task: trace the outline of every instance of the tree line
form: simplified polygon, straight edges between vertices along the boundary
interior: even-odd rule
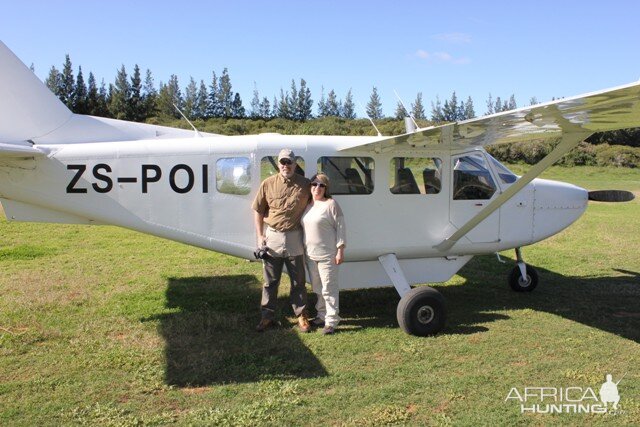
[[[293,78],[288,90],[280,90],[279,96],[273,96],[271,100],[266,96],[261,96],[255,83],[249,111],[244,106],[240,93],[234,92],[228,69],[224,68],[219,76],[214,70],[209,84],[202,80],[198,83],[192,77],[183,92],[176,75],[171,75],[167,83],[160,82],[157,88],[151,71],[146,69],[143,80],[140,67],[136,64],[129,76],[124,65],[119,68],[113,82],[107,85],[103,78],[98,86],[94,73],[90,72],[86,80],[81,66],[74,72],[68,53],[60,71],[53,65],[45,82],[51,91],[74,113],[143,122],[155,117],[165,121],[181,117],[178,108],[190,119],[257,119],[268,120],[276,118],[302,122],[315,118],[332,117],[351,120],[357,117],[351,88],[346,94],[344,100],[339,98],[334,89],[329,90],[326,95],[323,86],[314,115],[314,101],[306,81],[301,78],[298,84]],[[455,91],[443,103],[437,95],[428,115],[423,102],[422,92],[418,93],[414,101],[407,107],[399,100],[392,119],[401,119],[409,115],[418,120],[427,120],[434,124],[467,120],[477,117],[471,96],[464,101],[459,100]],[[640,146],[640,130],[633,129],[595,134],[589,138],[590,142]],[[518,108],[514,95],[504,99],[489,94],[486,104],[486,115],[512,110]],[[366,113],[373,121],[385,118],[378,90],[374,85],[366,106]],[[531,97],[529,105],[538,104],[537,98]]]
[[[119,68],[113,82],[106,84],[103,78],[99,85],[91,71],[86,80],[81,65],[75,75],[70,58],[67,54],[60,70],[52,65],[45,83],[54,94],[75,113],[93,115],[133,121],[144,121],[152,117],[180,118],[179,108],[189,119],[232,118],[271,119],[282,118],[297,121],[306,121],[313,118],[330,117],[353,119],[357,117],[352,91],[348,91],[342,100],[332,88],[326,94],[323,86],[314,114],[314,101],[306,81],[302,78],[298,83],[292,78],[289,90],[280,90],[279,96],[261,96],[255,84],[249,110],[244,106],[240,93],[234,92],[228,69],[224,68],[219,76],[213,70],[211,80],[207,83],[203,80],[197,82],[192,77],[183,91],[176,75],[171,75],[167,83],[160,82],[156,89],[152,72],[147,68],[143,79],[140,67],[136,64],[130,76],[124,65]],[[416,119],[443,122],[463,120],[476,117],[472,99],[468,97],[466,101],[459,101],[455,92],[442,104],[439,98],[433,103],[430,114],[426,114],[421,91],[410,105],[409,112],[399,100],[393,117],[400,119],[410,114]],[[375,120],[384,118],[382,103],[377,89],[374,85],[366,106],[366,115]],[[494,103],[489,95],[489,113],[516,108],[514,95],[503,105],[498,97]]]

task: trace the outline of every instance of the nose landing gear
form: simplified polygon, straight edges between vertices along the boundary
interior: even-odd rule
[[[511,288],[517,292],[530,292],[534,290],[538,283],[538,274],[535,268],[526,264],[523,260],[520,248],[515,248],[517,264],[512,270],[509,275],[508,281]]]

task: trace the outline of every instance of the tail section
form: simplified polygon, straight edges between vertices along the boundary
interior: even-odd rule
[[[0,143],[13,143],[36,139],[44,136],[61,127],[70,120],[73,114],[37,77],[33,72],[22,63],[4,43],[0,40]]]

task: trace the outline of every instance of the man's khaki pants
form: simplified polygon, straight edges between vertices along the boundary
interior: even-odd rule
[[[286,265],[289,275],[291,283],[290,294],[290,301],[295,315],[299,316],[304,313],[307,301],[307,294],[305,284],[304,256],[301,255],[293,257],[285,257],[269,256],[263,260],[263,266],[265,282],[262,292],[261,309],[262,319],[274,320],[277,301],[278,290],[284,264]]]

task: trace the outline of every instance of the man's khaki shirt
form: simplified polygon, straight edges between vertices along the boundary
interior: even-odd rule
[[[300,221],[306,207],[311,197],[310,186],[310,181],[306,178],[296,173],[289,179],[285,178],[279,173],[264,180],[261,185],[252,206],[253,210],[264,215],[264,222],[273,229],[283,232],[293,230],[300,227]]]

